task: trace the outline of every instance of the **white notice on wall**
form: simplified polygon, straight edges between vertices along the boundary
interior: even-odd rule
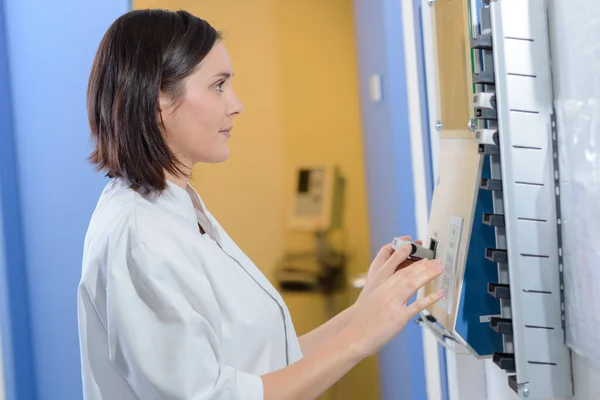
[[[554,0],[550,2],[549,22],[552,54],[568,54],[568,57],[557,57],[553,62],[553,74],[557,123],[558,154],[559,158],[562,244],[565,263],[558,268],[564,272],[565,314],[566,322],[566,343],[578,355],[573,358],[576,385],[575,393],[577,399],[589,399],[598,398],[598,382],[594,377],[600,369],[600,265],[600,123],[600,80],[598,76],[598,66],[600,62],[600,42],[585,40],[597,34],[600,21],[600,2],[596,0],[578,0],[576,6],[571,2]],[[586,374],[578,374],[579,370]]]
[[[454,289],[456,285],[457,272],[456,268],[461,235],[462,231],[463,219],[456,216],[451,216],[444,248],[443,265],[444,271],[437,281],[437,287],[443,290],[443,297],[439,302],[440,307],[445,308],[448,314],[451,314],[454,297]]]

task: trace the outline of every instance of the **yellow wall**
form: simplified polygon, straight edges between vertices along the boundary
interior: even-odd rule
[[[306,164],[324,162],[337,164],[346,179],[345,224],[349,254],[348,276],[364,272],[370,263],[365,180],[359,112],[358,79],[351,0],[135,0],[135,8],[151,8],[184,9],[208,21],[224,34],[236,74],[234,81],[235,88],[246,109],[238,119],[230,142],[231,156],[227,163],[216,165],[203,165],[194,170],[192,184],[198,189],[209,208],[236,242],[271,279],[278,260],[296,238],[286,233],[284,217],[290,200],[290,170],[297,162]],[[336,399],[379,399],[376,360],[372,358],[358,365],[336,388]],[[325,307],[323,298],[309,295],[285,295],[299,335],[325,321]],[[356,294],[350,290],[337,299],[337,304],[352,301]]]

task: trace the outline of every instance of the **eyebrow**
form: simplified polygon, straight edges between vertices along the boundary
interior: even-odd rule
[[[228,79],[233,77],[234,73],[232,72],[221,72],[210,78],[212,79],[216,77],[221,77],[226,78]]]

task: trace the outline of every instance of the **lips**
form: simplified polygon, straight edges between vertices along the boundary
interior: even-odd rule
[[[224,135],[228,138],[231,136],[231,131],[233,128],[234,127],[229,127],[221,130],[218,132]]]

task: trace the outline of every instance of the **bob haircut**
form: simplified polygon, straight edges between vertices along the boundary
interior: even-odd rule
[[[166,144],[159,104],[159,93],[163,92],[177,104],[185,95],[185,81],[210,51],[221,36],[209,23],[184,11],[175,12],[157,9],[131,11],[118,18],[109,28],[99,45],[91,70],[87,93],[87,110],[94,149],[88,160],[111,178],[122,178],[129,182],[131,188],[144,194],[162,192],[166,187],[165,171],[175,176],[183,175],[181,165]]]

